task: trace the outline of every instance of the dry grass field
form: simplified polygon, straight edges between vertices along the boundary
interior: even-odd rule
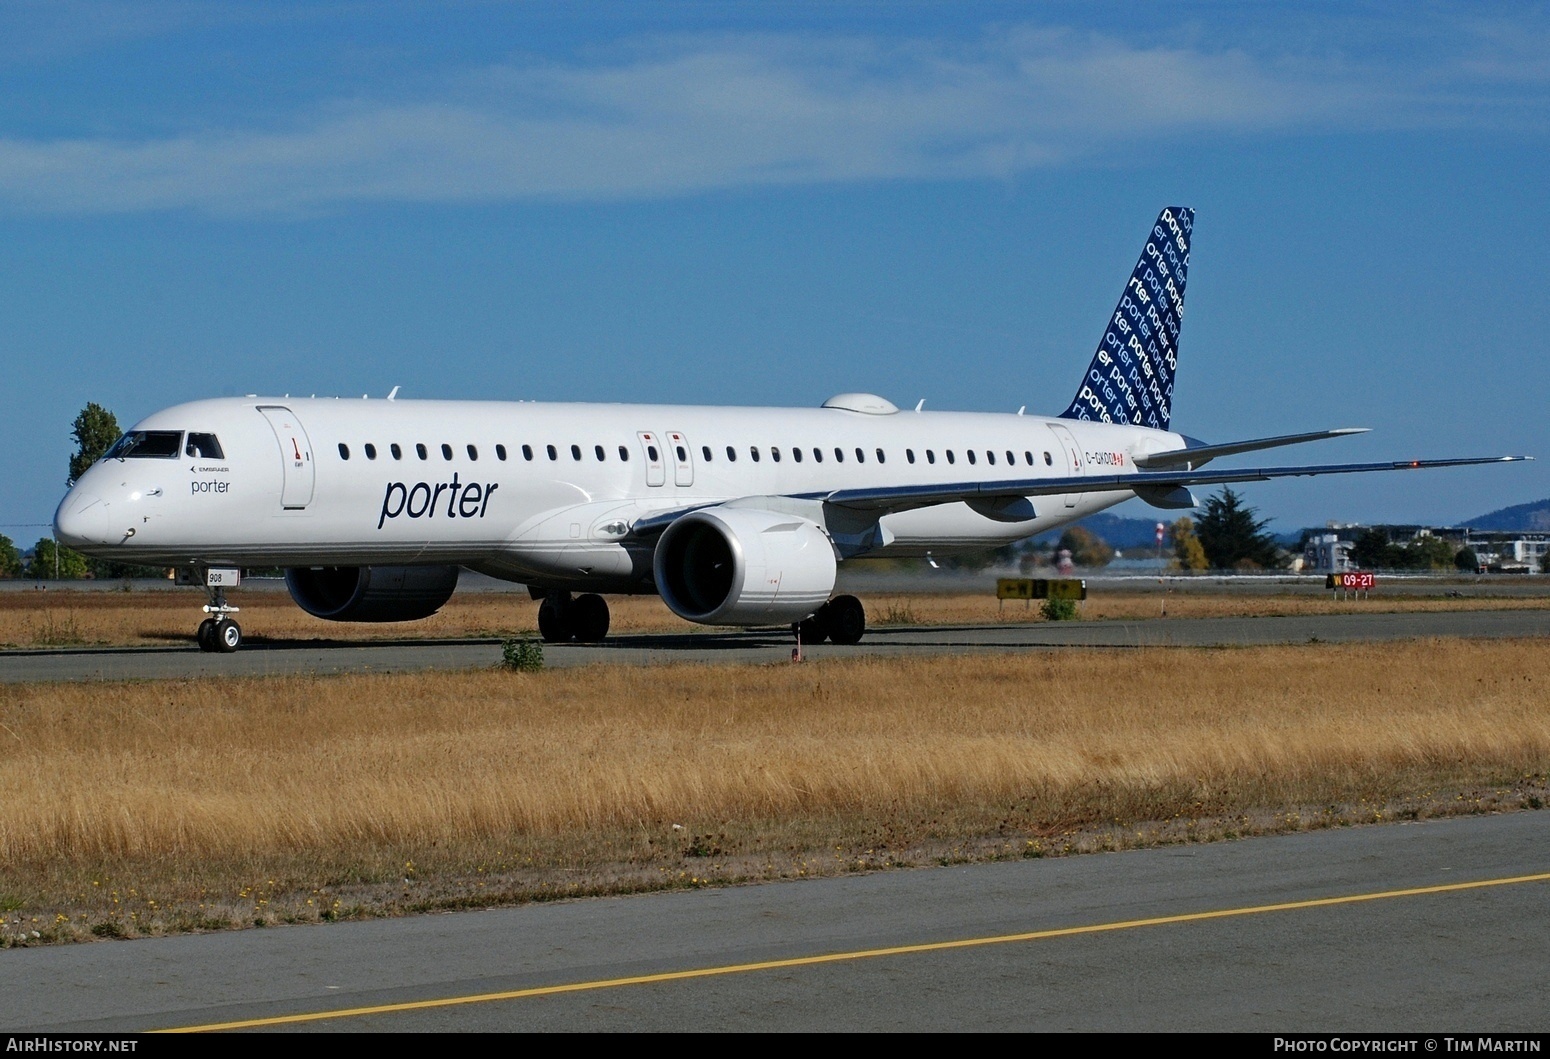
[[[1397,644],[870,659],[764,666],[601,667],[521,674],[501,671],[407,675],[0,686],[0,942],[6,945],[375,915],[566,896],[1099,848],[1542,804],[1550,761],[1550,643],[1433,641]]]
[[[204,597],[200,591],[76,591],[52,588],[46,591],[0,592],[0,649],[105,645],[191,645]],[[521,593],[461,593],[432,618],[407,623],[371,624],[326,622],[305,614],[281,591],[238,592],[230,597],[242,610],[238,618],[251,641],[496,637],[536,631],[537,604]],[[1550,609],[1550,595],[1525,598],[1461,598],[1374,594],[1369,600],[1336,600],[1330,593],[1313,596],[1266,589],[1263,594],[1227,594],[1208,585],[1171,590],[1166,597],[1167,617],[1256,616],[1346,613],[1356,610],[1402,612],[1489,609]],[[872,625],[1018,623],[1043,621],[1039,608],[1012,601],[1000,607],[989,590],[978,594],[880,594],[863,597]],[[609,597],[613,632],[688,632],[698,628],[676,617],[656,597]],[[1159,618],[1164,600],[1156,593],[1104,590],[1083,603],[1081,617],[1090,620]]]

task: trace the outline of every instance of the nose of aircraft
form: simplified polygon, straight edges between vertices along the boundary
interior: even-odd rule
[[[66,546],[75,547],[119,543],[125,538],[125,527],[116,525],[109,505],[97,495],[72,490],[65,498],[56,512],[54,526],[56,539]]]

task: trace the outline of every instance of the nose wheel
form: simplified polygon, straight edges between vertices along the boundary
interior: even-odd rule
[[[233,653],[240,647],[242,642],[242,632],[239,624],[228,615],[238,612],[240,608],[227,604],[223,588],[209,588],[210,602],[202,608],[209,615],[199,624],[196,634],[196,640],[201,651],[216,653]]]

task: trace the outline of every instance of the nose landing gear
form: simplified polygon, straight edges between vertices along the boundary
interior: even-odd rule
[[[238,613],[241,609],[226,602],[225,591],[227,587],[235,587],[240,581],[240,570],[211,568],[204,570],[201,579],[197,571],[179,571],[179,584],[204,583],[210,601],[202,609],[208,616],[199,624],[196,634],[196,642],[202,652],[234,653],[241,646],[243,635],[239,624],[229,616]]]

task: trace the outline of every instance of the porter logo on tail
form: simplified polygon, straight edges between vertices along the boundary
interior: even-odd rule
[[[1173,387],[1194,210],[1182,207],[1168,207],[1159,216],[1074,400],[1060,417],[1168,429]]]

